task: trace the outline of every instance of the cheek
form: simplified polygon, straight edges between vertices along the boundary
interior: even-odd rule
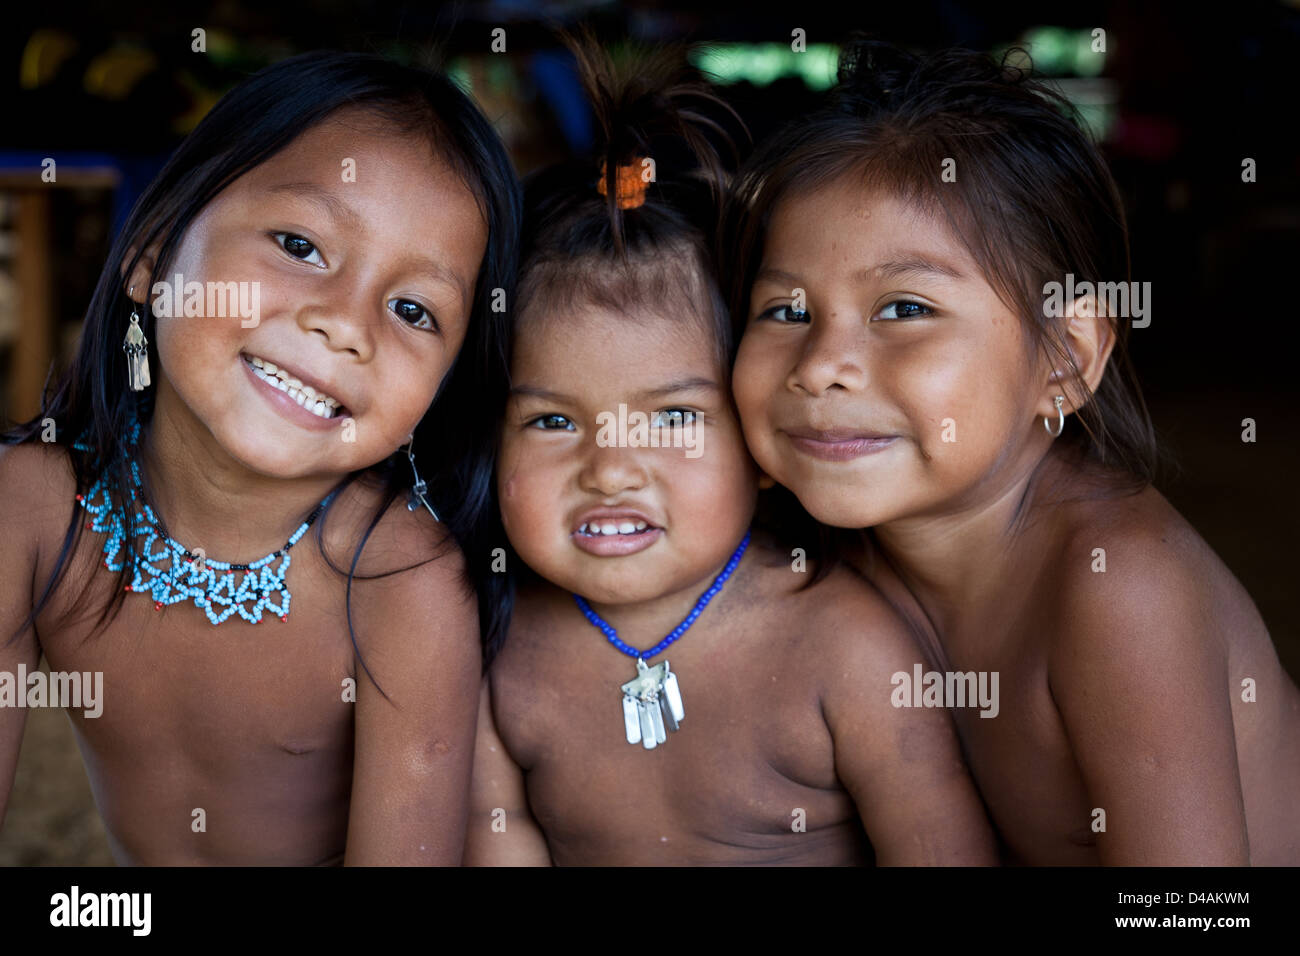
[[[554,524],[554,508],[559,499],[554,487],[556,477],[552,469],[531,458],[526,461],[522,449],[514,442],[508,440],[502,444],[498,468],[498,495],[502,521],[517,551],[524,555],[529,549],[529,542]]]
[[[948,348],[941,354],[898,363],[891,373],[892,389],[908,418],[916,441],[935,468],[956,472],[988,469],[1022,430],[1015,393],[1021,373],[1000,349],[967,345]]]
[[[698,458],[688,458],[678,449],[659,451],[675,457],[660,466],[655,479],[668,490],[666,498],[672,509],[674,525],[707,529],[710,535],[724,527],[745,522],[753,508],[757,485],[757,476],[752,460],[741,436],[738,422],[715,428],[705,431]]]
[[[222,374],[240,370],[235,366],[242,338],[238,320],[214,319],[195,317],[174,316],[156,318],[154,336],[158,357],[162,370],[180,393],[195,399],[212,390],[214,401],[223,390]]]
[[[751,335],[742,338],[733,369],[733,393],[742,421],[762,415],[765,409],[767,400],[776,387],[774,366],[776,358],[772,350],[762,348]]]

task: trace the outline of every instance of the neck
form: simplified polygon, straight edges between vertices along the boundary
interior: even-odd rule
[[[148,427],[142,431],[137,457],[146,489],[146,499],[171,537],[193,551],[201,547],[211,559],[232,562],[249,562],[280,548],[342,477],[333,475],[285,480],[257,473],[231,457],[203,423],[184,405],[163,376],[159,376],[155,410]]]
[[[616,604],[600,604],[588,601],[590,608],[616,630],[621,641],[641,651],[646,651],[660,642],[687,617],[705,592],[723,571],[735,552],[731,552],[706,575],[674,591],[644,601]],[[734,586],[736,577],[741,574],[751,545],[721,589],[712,599],[691,628],[700,627],[703,620],[715,614],[728,589]],[[678,639],[686,639],[690,629]]]
[[[1053,471],[1050,454],[1037,462],[1020,468],[1010,478],[972,502],[941,513],[909,517],[876,526],[872,531],[881,549],[940,634],[949,633],[963,617],[997,597],[1016,567],[1034,560],[1031,523],[1026,519],[1035,506],[1037,494],[1048,471]]]

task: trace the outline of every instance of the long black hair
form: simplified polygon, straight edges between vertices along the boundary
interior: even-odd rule
[[[491,504],[491,480],[495,451],[493,435],[506,374],[506,314],[493,309],[494,290],[503,289],[509,302],[516,264],[521,196],[511,161],[490,124],[466,95],[442,74],[367,54],[321,51],[294,56],[261,70],[227,93],[180,145],[137,202],[112,247],[89,305],[75,359],[51,391],[47,385],[38,416],[0,435],[0,443],[14,444],[39,440],[45,420],[54,420],[58,440],[69,454],[80,494],[106,473],[123,489],[131,486],[126,452],[127,424],[135,415],[144,427],[152,416],[155,391],[131,392],[121,345],[131,305],[122,287],[146,250],[157,243],[159,250],[147,288],[166,273],[188,227],[208,202],[237,178],[275,155],[300,135],[342,108],[361,107],[403,131],[422,132],[474,193],[489,233],[464,342],[428,413],[414,431],[413,449],[434,507],[465,555],[468,581],[478,594],[481,633],[487,645],[505,628],[500,578],[491,573],[480,527]],[[398,454],[344,478],[338,491],[365,474],[379,480],[382,497],[347,570],[347,619],[352,642],[351,585],[363,547],[390,504],[412,484],[409,464]],[[80,538],[81,518],[75,506],[57,562],[20,634],[30,626],[54,593]],[[101,610],[96,629],[117,614],[135,562],[135,542],[127,536],[125,561],[113,599]],[[143,308],[140,321],[147,339],[155,339],[153,311]],[[314,531],[322,555],[327,506]],[[89,450],[81,453],[71,446],[84,433]]]

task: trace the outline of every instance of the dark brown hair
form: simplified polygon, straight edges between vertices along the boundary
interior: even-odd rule
[[[724,155],[735,155],[734,139],[723,124],[731,120],[743,131],[739,118],[686,63],[685,51],[677,46],[635,54],[621,71],[590,32],[560,35],[577,60],[578,70],[600,134],[595,156],[550,167],[531,176],[525,184],[516,323],[536,320],[542,313],[565,312],[575,304],[594,304],[618,313],[650,302],[665,313],[701,320],[713,334],[722,368],[728,369],[733,348],[731,325],[718,281],[713,252],[727,177]],[[654,180],[644,185],[644,203],[631,208],[619,208],[618,171],[621,166],[641,169],[646,158],[652,160]]]
[[[1022,318],[1032,348],[1042,350],[1058,368],[1070,370],[1061,386],[1077,409],[1059,439],[1141,487],[1152,481],[1157,455],[1154,431],[1127,354],[1128,322],[1110,318],[1116,340],[1109,365],[1095,392],[1089,392],[1067,347],[1061,324],[1044,315],[1044,284],[1073,274],[1081,281],[1128,281],[1130,276],[1128,236],[1121,198],[1103,156],[1081,128],[1070,102],[1010,62],[1014,49],[1000,63],[983,54],[958,49],[917,57],[893,45],[859,36],[841,54],[838,83],[823,108],[791,125],[754,152],[735,181],[726,210],[721,245],[732,313],[742,330],[772,211],[784,199],[856,173],[866,188],[882,188],[925,211],[943,215],[1002,300]],[[955,160],[956,181],[942,180],[946,160]]]

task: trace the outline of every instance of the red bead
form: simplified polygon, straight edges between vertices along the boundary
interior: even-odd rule
[[[86,529],[90,529],[92,525],[91,522],[87,521],[84,526]]]
[[[281,616],[280,619],[283,622],[287,622],[287,614]]]
[[[161,601],[156,601],[155,604],[155,610],[160,610],[163,606]]]
[[[84,498],[82,494],[78,494],[75,496],[77,501],[82,501],[85,499]]]
[[[124,592],[125,591],[129,592],[133,590],[131,585],[127,584],[124,588]]]

